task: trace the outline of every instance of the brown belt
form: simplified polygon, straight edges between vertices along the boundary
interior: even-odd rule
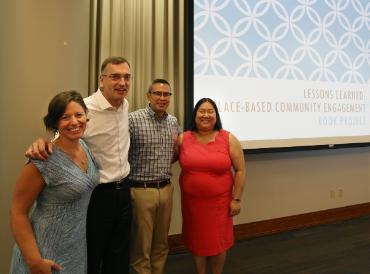
[[[172,182],[168,179],[164,180],[154,181],[142,181],[130,180],[130,186],[136,188],[158,188],[156,189],[162,188],[171,183]]]

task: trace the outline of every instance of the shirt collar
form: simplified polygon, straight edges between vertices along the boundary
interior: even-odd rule
[[[162,116],[158,116],[153,110],[150,106],[149,104],[146,108],[147,113],[152,117],[159,120],[163,120],[167,118],[168,117],[168,113],[166,111],[165,114]]]
[[[98,104],[101,109],[105,110],[109,109],[113,109],[116,110],[116,108],[112,106],[104,96],[99,88],[96,93],[97,104]],[[125,101],[125,98],[122,103],[117,110],[119,110],[123,108],[123,105]]]

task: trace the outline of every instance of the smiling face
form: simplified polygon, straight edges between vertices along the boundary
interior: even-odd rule
[[[86,127],[87,119],[86,114],[82,106],[78,102],[70,101],[67,105],[65,110],[59,120],[58,127],[58,131],[60,135],[60,138],[64,138],[73,141],[77,140],[82,137],[85,131]]]
[[[149,101],[150,106],[152,109],[156,114],[161,116],[161,115],[165,114],[170,102],[171,94],[170,86],[168,84],[162,83],[156,83],[151,86],[151,90],[147,92],[147,98]]]
[[[196,113],[195,119],[195,123],[198,130],[203,131],[207,131],[214,130],[216,122],[216,111],[211,103],[207,102],[205,102],[201,104]]]
[[[111,63],[106,65],[100,77],[100,89],[103,95],[111,105],[115,107],[119,107],[123,101],[125,97],[128,94],[131,83],[131,71],[128,63],[112,64]]]

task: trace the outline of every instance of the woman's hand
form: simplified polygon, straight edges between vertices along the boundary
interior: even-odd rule
[[[234,198],[232,201],[231,199],[230,206],[230,216],[234,216],[240,213],[241,209],[241,205],[240,201],[236,201]]]
[[[48,259],[41,259],[41,260],[31,265],[30,266],[30,273],[33,274],[52,274],[52,270],[60,271],[61,270],[61,266],[53,261]]]

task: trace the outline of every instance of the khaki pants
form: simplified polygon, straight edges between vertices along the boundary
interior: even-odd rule
[[[168,235],[170,224],[172,208],[173,185],[172,183],[160,189],[154,188],[131,188],[131,197],[133,217],[132,216],[131,239],[130,259],[131,269],[131,273],[140,274],[163,274],[164,268],[168,253]]]

